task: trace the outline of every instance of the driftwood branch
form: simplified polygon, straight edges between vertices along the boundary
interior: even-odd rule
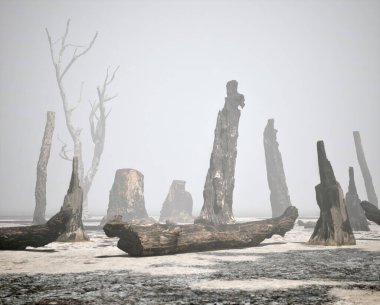
[[[297,208],[293,207],[289,207],[280,217],[259,221],[235,224],[220,225],[216,226],[204,224],[179,225],[159,224],[154,224],[149,226],[135,225],[131,225],[126,223],[116,222],[107,223],[103,228],[108,237],[120,237],[117,247],[133,256],[149,256],[204,251],[237,248],[251,247],[259,245],[263,240],[277,234],[284,236],[286,232],[292,229],[298,216]]]
[[[369,202],[367,201],[362,201],[360,204],[363,209],[365,213],[366,218],[371,221],[375,222],[376,224],[380,225],[380,210],[375,206]]]
[[[55,241],[64,231],[71,214],[70,210],[62,210],[51,218],[46,224],[29,226],[13,227],[0,228],[0,250],[24,250],[27,246],[36,247],[41,247]]]

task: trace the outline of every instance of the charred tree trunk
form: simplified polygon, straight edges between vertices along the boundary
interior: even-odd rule
[[[375,206],[369,202],[367,201],[362,201],[361,204],[362,207],[368,220],[372,221],[379,225],[380,225],[380,210]]]
[[[161,209],[159,221],[161,222],[165,222],[167,221],[177,223],[188,223],[193,222],[192,212],[193,206],[193,202],[192,197],[190,193],[186,191],[185,186],[186,182],[181,180],[174,180],[169,190],[169,192]]]
[[[49,160],[52,140],[54,130],[55,122],[55,113],[50,111],[47,114],[47,119],[43,138],[41,147],[40,154],[37,166],[37,177],[35,191],[35,196],[36,204],[33,217],[33,224],[42,224],[46,222],[45,218],[46,204],[46,193],[47,171],[47,165]]]
[[[42,225],[0,228],[0,250],[23,250],[27,247],[41,247],[55,241],[65,229],[71,214],[71,210],[62,210],[54,216],[46,223]]]
[[[139,224],[146,223],[155,223],[154,219],[149,217],[145,207],[144,190],[144,177],[142,173],[134,169],[118,169],[115,174],[115,178],[109,197],[109,202],[107,214],[101,222],[101,226],[102,226],[117,216],[120,216],[122,221]]]
[[[361,139],[359,131],[354,131],[353,133],[356,151],[358,160],[363,177],[365,184],[367,195],[368,201],[370,202],[377,207],[378,207],[378,198],[377,198],[371,175],[367,164],[364,152],[361,141]]]
[[[284,234],[293,228],[295,221],[298,216],[298,210],[294,207],[289,207],[281,217],[260,221],[235,224],[230,224],[214,226],[205,224],[177,225],[172,225],[154,224],[150,226],[143,226],[131,225],[124,223],[109,223],[104,226],[104,231],[108,237],[120,237],[117,247],[133,256],[149,256],[204,251],[248,247],[257,246],[265,239],[277,234],[284,236]]]
[[[346,193],[345,202],[350,222],[351,226],[354,231],[368,231],[370,230],[363,210],[360,205],[361,200],[359,198],[356,187],[355,182],[354,175],[354,171],[353,167],[349,167],[349,183],[348,192]]]
[[[286,182],[286,177],[284,171],[281,153],[279,150],[279,145],[277,141],[277,131],[274,127],[274,119],[269,119],[266,127],[264,131],[264,145],[266,161],[267,177],[269,187],[270,191],[270,197],[272,212],[272,217],[278,217],[285,211],[287,207],[291,206],[291,203]]]
[[[309,241],[310,244],[327,245],[331,246],[334,245],[352,245],[356,244],[355,238],[353,234],[347,213],[342,189],[335,177],[332,167],[326,155],[323,141],[318,141],[317,145],[319,170],[321,183],[315,187],[317,204],[320,208],[320,217],[317,222],[313,233]]]
[[[237,92],[238,81],[232,80],[227,83],[227,95],[224,107],[218,114],[217,122],[212,154],[211,153],[210,166],[207,175],[203,193],[204,203],[200,215],[195,222],[198,223],[207,223],[216,225],[220,224],[235,223],[232,210],[234,183],[234,178],[237,150],[238,126],[241,112],[239,107],[244,108],[244,96]]]
[[[65,196],[63,205],[62,209],[72,211],[71,216],[69,220],[66,225],[64,232],[60,235],[57,241],[66,242],[72,242],[85,241],[90,240],[85,232],[84,227],[82,222],[83,194],[82,188],[80,187],[80,183],[78,173],[78,158],[74,156],[73,161],[72,175],[69,188]]]

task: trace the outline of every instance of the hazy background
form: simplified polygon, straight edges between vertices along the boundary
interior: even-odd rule
[[[93,48],[73,66],[64,79],[69,99],[73,104],[77,101],[81,80],[85,82],[83,102],[74,115],[75,125],[83,127],[82,136],[86,169],[91,161],[93,147],[90,138],[88,116],[90,109],[88,99],[96,97],[96,85],[103,81],[107,67],[121,67],[109,92],[120,94],[109,106],[113,109],[107,123],[105,150],[89,196],[90,214],[105,214],[115,171],[120,168],[136,168],[144,174],[146,207],[150,215],[158,215],[173,178],[186,180],[194,201],[194,214],[198,214],[203,203],[202,193],[211,153],[218,110],[223,108],[226,82],[235,78],[239,83],[239,91],[247,98],[240,119],[234,200],[235,215],[245,216],[271,216],[262,134],[268,119],[274,117],[292,202],[303,215],[316,215],[319,211],[315,198],[314,186],[319,183],[316,148],[316,141],[322,139],[338,180],[346,193],[348,184],[348,166],[354,166],[359,195],[363,200],[367,197],[356,157],[352,131],[359,130],[378,197],[380,177],[380,1],[152,1],[0,1],[0,215],[32,215],[35,203],[34,196],[37,164],[47,110],[56,111],[56,126],[48,169],[47,214],[55,213],[62,204],[69,182],[71,165],[58,156],[61,146],[56,136],[70,143],[45,31],[46,26],[55,40],[62,36],[68,17],[72,20],[68,41],[79,44],[88,43],[97,30],[99,36]]]

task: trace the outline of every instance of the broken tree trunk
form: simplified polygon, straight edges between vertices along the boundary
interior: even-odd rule
[[[177,223],[192,223],[193,219],[192,214],[193,202],[191,194],[185,189],[186,182],[182,180],[173,180],[167,196],[161,210],[160,215],[159,222],[165,222],[167,221]]]
[[[323,141],[318,141],[317,144],[319,170],[321,183],[315,187],[317,204],[320,208],[320,217],[317,222],[313,233],[309,240],[309,244],[336,246],[343,245],[352,245],[356,244],[355,238],[353,234],[347,213],[342,189],[335,177],[332,167],[326,155]]]
[[[292,229],[299,213],[295,207],[289,207],[282,216],[261,221],[233,224],[229,224],[214,226],[206,224],[173,225],[163,224],[155,224],[147,226],[130,225],[126,223],[109,223],[104,226],[104,231],[108,237],[119,237],[118,248],[126,252],[132,256],[149,256],[214,250],[238,248],[250,247],[259,245],[263,240],[277,234],[284,236],[286,232]]]
[[[372,221],[379,225],[380,225],[380,210],[375,206],[369,202],[367,201],[363,201],[360,203],[363,209],[368,220]]]
[[[361,141],[361,139],[359,131],[354,131],[353,133],[356,151],[358,160],[363,177],[367,194],[368,201],[370,202],[377,207],[378,207],[378,198],[377,198],[371,175],[367,164],[364,152]]]
[[[207,175],[203,193],[204,203],[200,215],[195,221],[197,223],[207,223],[216,225],[220,224],[235,223],[232,209],[234,184],[235,178],[234,178],[237,150],[238,126],[241,112],[239,107],[244,108],[244,95],[237,92],[238,81],[232,80],[227,83],[227,96],[225,100],[224,108],[218,114],[213,149],[210,160],[210,166]]]
[[[109,197],[109,202],[107,214],[101,221],[101,226],[118,216],[120,216],[122,221],[139,224],[150,224],[155,222],[154,219],[149,217],[145,207],[144,190],[144,177],[142,173],[134,169],[118,169],[115,174],[115,178]]]
[[[74,242],[85,241],[90,240],[85,232],[82,220],[83,196],[83,192],[80,183],[78,173],[78,157],[74,157],[72,167],[72,174],[69,188],[65,196],[64,201],[62,208],[64,210],[72,210],[71,216],[69,220],[66,225],[64,232],[60,235],[57,241],[64,242]]]
[[[286,177],[284,171],[282,158],[281,153],[279,150],[279,145],[277,141],[277,131],[274,127],[274,119],[269,119],[264,132],[264,145],[266,161],[267,177],[269,187],[270,191],[270,199],[272,211],[272,217],[278,217],[285,211],[287,207],[291,206],[291,203],[286,182]]]
[[[25,226],[0,228],[0,250],[23,250],[27,247],[41,247],[55,241],[64,231],[71,214],[71,210],[65,210],[61,209],[61,211],[55,215],[48,221],[42,225]]]
[[[47,113],[47,117],[39,158],[37,166],[37,177],[35,191],[35,196],[36,204],[33,217],[33,224],[42,224],[46,222],[45,218],[46,204],[46,192],[47,170],[47,166],[49,159],[51,146],[55,123],[55,112],[49,111]]]
[[[349,181],[348,192],[346,193],[345,202],[349,219],[351,226],[354,231],[370,231],[368,223],[363,210],[360,204],[361,201],[357,193],[354,176],[354,171],[353,167],[349,167]]]

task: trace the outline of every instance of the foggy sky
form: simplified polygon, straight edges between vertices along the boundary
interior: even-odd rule
[[[233,209],[236,215],[251,216],[270,216],[269,188],[267,183],[263,142],[263,130],[269,118],[274,118],[292,204],[298,207],[301,215],[317,215],[319,211],[315,198],[315,185],[319,183],[316,147],[317,140],[324,140],[327,154],[343,190],[348,191],[348,166],[354,166],[359,197],[366,199],[364,184],[356,157],[352,131],[359,130],[378,197],[380,177],[380,1],[105,1],[0,1],[0,215],[32,215],[35,205],[34,192],[37,164],[47,110],[56,111],[56,126],[48,169],[47,214],[55,213],[61,205],[69,184],[71,165],[58,156],[61,146],[56,136],[71,144],[64,120],[64,114],[47,42],[45,26],[55,40],[63,35],[67,19],[71,17],[71,30],[68,41],[78,44],[88,43],[97,30],[100,35],[91,51],[76,62],[64,79],[70,103],[75,104],[78,97],[81,80],[85,82],[82,105],[74,113],[75,125],[83,128],[84,165],[88,168],[92,155],[88,118],[90,107],[88,101],[96,97],[96,86],[103,81],[107,67],[121,66],[109,93],[119,95],[107,107],[112,110],[107,122],[105,150],[89,196],[90,214],[105,214],[115,171],[120,168],[134,168],[144,173],[146,209],[150,215],[158,215],[173,179],[186,180],[194,201],[194,214],[198,215],[203,203],[202,191],[208,169],[218,111],[223,108],[226,82],[235,78],[239,83],[238,91],[246,96],[240,120]]]

